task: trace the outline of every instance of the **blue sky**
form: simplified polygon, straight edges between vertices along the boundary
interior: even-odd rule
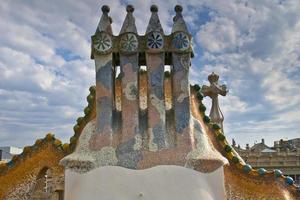
[[[33,144],[36,139],[43,137],[50,131],[66,143],[73,133],[72,128],[77,117],[83,116],[83,108],[87,105],[86,100],[89,86],[95,83],[94,63],[90,58],[90,37],[94,32],[100,18],[102,5],[106,4],[110,6],[114,34],[118,35],[126,13],[125,8],[128,3],[133,4],[135,8],[134,14],[139,34],[144,34],[150,15],[149,7],[154,3],[159,7],[159,16],[166,34],[171,31],[174,6],[179,3],[183,6],[183,13],[193,37],[195,56],[192,63],[191,74],[191,83],[208,84],[207,77],[212,71],[220,75],[220,81],[227,84],[229,91],[228,96],[220,98],[221,108],[225,116],[224,129],[228,139],[234,138],[238,144],[245,145],[265,138],[267,144],[272,144],[274,140],[295,138],[300,136],[300,4],[299,0],[282,1],[258,0],[246,1],[242,0],[230,1],[219,0],[153,1],[127,1],[111,0],[95,1],[91,0],[85,1],[58,0],[48,1],[32,0],[28,1],[14,0],[3,0],[0,6],[0,146],[10,145],[22,147]],[[206,98],[205,102],[210,108],[210,100]]]

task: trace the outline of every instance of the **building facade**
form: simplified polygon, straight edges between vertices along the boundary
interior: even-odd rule
[[[245,150],[239,146],[235,146],[237,145],[233,139],[232,145],[242,158],[254,168],[263,168],[271,170],[274,169],[280,169],[284,174],[289,176],[293,178],[296,183],[300,184],[300,137],[295,139],[274,141],[274,146],[270,147],[266,145],[264,139],[259,143],[255,144],[251,147],[247,144]]]
[[[8,146],[4,146],[6,147],[0,147],[0,162],[7,162],[12,159],[13,156],[22,153],[23,149],[16,147]]]

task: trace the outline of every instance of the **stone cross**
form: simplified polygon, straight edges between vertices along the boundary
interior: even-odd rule
[[[209,96],[212,100],[212,104],[210,114],[211,121],[218,124],[221,128],[224,133],[223,126],[224,117],[219,106],[218,97],[218,95],[226,96],[227,92],[228,94],[227,86],[223,84],[224,85],[219,85],[218,80],[219,80],[219,76],[213,72],[213,73],[208,76],[208,79],[210,83],[210,86],[203,85],[201,90],[204,96]],[[233,153],[234,151],[236,156],[237,155],[241,163],[245,164],[244,160],[239,156],[235,149],[233,149]]]
[[[203,85],[202,90],[202,94],[203,92],[204,96],[209,96],[212,100],[212,104],[211,108],[210,115],[209,115],[212,121],[212,122],[217,123],[223,130],[223,123],[224,117],[220,109],[218,99],[218,95],[226,96],[226,95],[228,92],[226,85],[219,85],[218,80],[219,80],[219,76],[213,72],[213,73],[208,76],[208,79],[210,83],[210,86]]]

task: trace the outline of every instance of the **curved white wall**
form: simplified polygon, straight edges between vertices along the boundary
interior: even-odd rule
[[[65,194],[66,200],[149,200],[225,200],[224,176],[222,167],[211,173],[201,173],[184,167],[176,166],[164,165],[148,169],[142,170],[132,170],[120,167],[114,166],[103,167],[97,168],[85,174],[80,174],[66,169],[65,186]]]

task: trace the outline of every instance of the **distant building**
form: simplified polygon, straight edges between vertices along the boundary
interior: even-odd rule
[[[5,146],[7,147],[0,147],[0,162],[7,162],[15,155],[22,153],[23,150],[21,148],[9,146]]]
[[[273,147],[266,146],[264,139],[260,143],[254,144],[251,148],[248,143],[245,150],[240,147],[241,146],[236,146],[234,139],[232,145],[242,158],[254,168],[276,169],[280,169],[284,174],[289,176],[293,178],[296,183],[300,184],[300,138],[295,138],[297,139],[275,141]]]

